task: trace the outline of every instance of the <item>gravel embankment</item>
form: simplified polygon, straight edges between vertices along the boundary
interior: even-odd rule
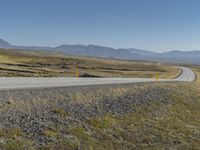
[[[156,100],[165,103],[170,103],[170,99],[167,99],[167,95],[175,92],[169,88],[160,85],[155,83],[154,85],[138,84],[117,85],[101,86],[89,86],[83,87],[63,88],[41,89],[18,90],[6,91],[0,91],[0,128],[10,128],[17,127],[21,129],[25,134],[25,136],[40,144],[49,142],[54,140],[43,135],[43,131],[47,128],[62,128],[63,126],[68,128],[84,124],[84,120],[90,117],[101,116],[107,114],[122,115],[128,113],[134,112],[134,107],[141,104]],[[62,110],[61,113],[65,112],[64,117],[59,116],[57,110]]]

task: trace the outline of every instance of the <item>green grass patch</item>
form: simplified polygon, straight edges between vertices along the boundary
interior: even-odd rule
[[[57,129],[51,128],[47,129],[46,128],[43,132],[43,134],[47,137],[52,138],[56,138],[59,133]]]
[[[90,124],[97,128],[103,129],[104,128],[108,128],[108,127],[113,125],[115,123],[115,119],[113,117],[109,116],[106,116],[102,118],[95,117],[97,118],[91,118],[89,121]]]
[[[52,112],[62,117],[68,116],[68,114],[64,109],[60,108],[52,110]]]
[[[23,133],[20,128],[12,128],[8,129],[0,129],[0,138],[13,138],[18,137],[23,135]]]

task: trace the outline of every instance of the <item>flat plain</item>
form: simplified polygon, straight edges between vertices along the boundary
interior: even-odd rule
[[[83,77],[138,77],[149,78],[154,77],[158,73],[160,78],[173,78],[177,76],[181,70],[176,67],[168,65],[162,65],[157,63],[140,61],[127,61],[97,58],[87,57],[68,56],[60,53],[47,52],[43,51],[31,51],[9,50],[0,50],[0,76],[5,77],[65,77],[73,77],[77,76],[78,71],[78,76]]]

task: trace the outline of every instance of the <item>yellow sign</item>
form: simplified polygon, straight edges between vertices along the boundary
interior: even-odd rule
[[[159,75],[160,74],[156,73],[156,81],[160,80],[159,79]]]
[[[80,77],[79,76],[79,72],[77,67],[76,72],[76,78]]]

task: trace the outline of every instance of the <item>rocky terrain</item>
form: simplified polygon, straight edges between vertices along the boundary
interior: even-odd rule
[[[147,110],[152,107],[151,116],[157,116],[161,115],[163,110],[158,109],[156,106],[162,105],[166,106],[175,104],[175,98],[171,95],[176,95],[175,84],[169,83],[155,83],[153,84],[136,84],[120,85],[98,86],[76,87],[71,88],[41,89],[2,91],[0,93],[0,147],[3,149],[15,149],[17,145],[18,149],[103,149],[119,149],[113,145],[117,140],[119,145],[127,149],[131,149],[136,146],[131,142],[124,144],[124,142],[129,142],[122,138],[124,137],[115,137],[119,131],[116,131],[109,128],[113,126],[117,127],[116,122],[123,118],[127,117],[129,115],[136,114],[142,109]],[[110,139],[107,143],[100,143],[105,140],[101,138]],[[122,134],[126,134],[130,131],[128,129],[123,131]],[[100,133],[106,131],[106,133]]]

